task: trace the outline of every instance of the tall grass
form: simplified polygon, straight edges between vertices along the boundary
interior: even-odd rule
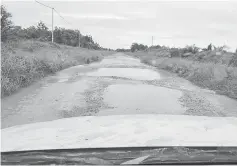
[[[208,88],[217,92],[217,93],[225,95],[235,99],[237,99],[237,67],[234,65],[229,65],[210,61],[206,62],[189,59],[181,58],[174,58],[162,57],[154,55],[149,55],[146,53],[133,54],[129,54],[134,56],[140,58],[142,62],[157,67],[157,68],[167,70],[177,74],[179,76],[187,79],[188,80],[201,87]]]
[[[29,85],[36,80],[50,74],[74,65],[89,63],[101,60],[103,58],[103,54],[107,54],[112,53],[107,51],[91,51],[91,50],[75,48],[76,47],[63,46],[56,44],[45,43],[33,41],[23,41],[19,42],[14,42],[10,43],[2,44],[1,55],[1,96],[3,97],[11,94],[21,88]]]

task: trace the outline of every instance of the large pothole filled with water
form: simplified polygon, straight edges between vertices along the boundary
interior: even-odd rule
[[[179,99],[183,95],[181,91],[162,87],[158,87],[153,85],[135,84],[117,84],[115,85],[110,85],[105,91],[103,96],[104,102],[115,109],[109,109],[101,110],[97,115],[106,115],[127,114],[182,114],[186,111]]]
[[[158,72],[148,69],[130,68],[101,68],[96,71],[87,73],[86,75],[89,76],[106,77],[111,76],[116,77],[120,77],[137,80],[155,80],[160,79],[160,75]]]

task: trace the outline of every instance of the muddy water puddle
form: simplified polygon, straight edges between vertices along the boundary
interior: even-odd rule
[[[97,64],[105,66],[107,65],[111,66],[112,64],[112,66],[121,65],[129,65],[140,66],[144,65],[139,61],[141,60],[125,56],[110,56],[112,57],[108,57],[104,59],[100,62]],[[95,65],[97,65],[96,63]]]
[[[95,71],[98,69],[96,68],[95,68],[83,65],[79,65],[77,66],[71,67],[67,69],[65,69],[56,73],[57,74],[52,75],[49,77],[47,77],[44,79],[46,83],[67,83],[65,82],[70,83],[75,79],[79,77],[77,76],[84,75],[81,73],[85,73]]]
[[[122,77],[130,79],[141,80],[155,80],[160,79],[160,74],[155,71],[148,69],[130,68],[101,68],[96,71],[88,73],[85,74],[88,76],[105,76]]]
[[[101,110],[97,115],[104,115],[127,114],[146,114],[150,113],[161,114],[182,114],[185,112],[185,108],[180,104],[179,99],[182,95],[181,91],[171,89],[162,87],[158,87],[151,85],[138,84],[134,85],[124,84],[114,84],[116,85],[111,85],[105,90],[103,98],[105,103],[114,108],[114,109]]]

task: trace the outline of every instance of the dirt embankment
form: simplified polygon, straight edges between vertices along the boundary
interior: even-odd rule
[[[11,94],[21,88],[29,85],[33,82],[52,73],[53,73],[71,66],[99,61],[105,56],[113,53],[109,51],[102,51],[90,50],[82,48],[73,47],[62,45],[55,44],[36,41],[17,41],[19,42],[2,43],[1,55],[1,96],[3,97]]]
[[[169,53],[165,54],[161,52],[157,51],[151,52],[143,52],[127,53],[130,55],[140,58],[142,62],[156,67],[160,69],[164,69],[175,73],[179,76],[187,79],[188,80],[201,87],[210,89],[215,91],[219,94],[225,95],[235,99],[237,99],[237,55],[232,53],[227,53],[205,52],[190,56],[191,57],[173,57],[171,58]]]

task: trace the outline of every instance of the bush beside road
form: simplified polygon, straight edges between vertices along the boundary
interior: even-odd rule
[[[102,47],[91,38],[93,36],[83,35],[77,30],[55,27],[54,32],[54,43],[50,42],[52,38],[49,28],[41,21],[35,27],[34,25],[27,28],[23,28],[14,24],[11,19],[12,16],[2,4],[1,6],[1,47],[1,96],[3,97],[11,94],[21,88],[29,85],[36,80],[48,75],[48,74],[53,73],[71,66],[99,61],[103,58],[103,55],[111,54],[113,52],[108,49]],[[82,48],[78,48],[79,44]]]
[[[177,74],[179,76],[185,78],[195,84],[201,87],[210,89],[215,91],[219,94],[225,95],[235,99],[237,99],[237,54],[224,52],[206,51],[199,52],[195,54],[190,54],[190,56],[184,57],[179,55],[175,56],[171,56],[172,52],[168,50],[161,49],[157,49],[149,52],[145,52],[139,51],[141,52],[127,53],[128,54],[140,58],[142,62],[156,67],[162,69],[170,71]]]
[[[23,41],[15,41],[4,43],[2,43],[1,55],[1,96],[3,97],[9,95],[23,87],[25,87],[29,85],[33,82],[41,78],[58,71],[69,67],[82,64],[86,64],[98,61],[102,59],[104,55],[112,54],[112,51],[96,50],[90,50],[83,48],[74,47],[63,45],[55,44],[48,42],[44,42],[29,40]]]

